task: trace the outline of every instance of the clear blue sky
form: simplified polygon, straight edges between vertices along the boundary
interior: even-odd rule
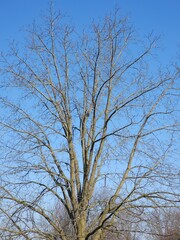
[[[95,19],[104,15],[110,11],[116,5],[118,5],[124,15],[130,15],[131,22],[132,22],[140,35],[146,35],[153,30],[156,35],[162,34],[162,42],[163,50],[161,53],[161,59],[170,59],[177,54],[178,49],[177,45],[180,44],[180,0],[56,0],[56,5],[62,12],[66,12],[72,18],[74,23],[79,25],[88,24],[91,19]],[[24,26],[32,23],[34,19],[38,19],[41,13],[47,8],[48,0],[0,0],[0,51],[7,49],[8,43],[9,41],[14,40],[21,41],[23,38],[23,34],[20,30]]]

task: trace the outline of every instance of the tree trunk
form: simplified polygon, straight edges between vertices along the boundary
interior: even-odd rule
[[[104,233],[101,229],[99,230],[98,231],[93,238],[93,240],[103,240],[105,236],[104,237]]]
[[[85,240],[86,234],[86,214],[84,213],[82,214],[81,214],[80,218],[77,223],[77,240]]]

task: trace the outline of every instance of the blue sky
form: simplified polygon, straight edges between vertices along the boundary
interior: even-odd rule
[[[123,16],[129,14],[131,23],[135,26],[140,36],[147,35],[152,31],[157,35],[161,34],[162,38],[161,42],[162,46],[162,50],[160,54],[162,61],[170,60],[178,53],[178,43],[180,46],[180,0],[56,0],[56,5],[62,12],[66,12],[72,19],[75,24],[79,26],[87,25],[91,19],[96,19],[99,17],[103,16],[111,10],[112,10],[115,5],[118,5],[122,11]],[[24,35],[21,29],[28,24],[32,23],[34,19],[39,19],[42,12],[47,8],[48,0],[0,0],[0,51],[7,50],[8,43],[13,40],[22,41]]]

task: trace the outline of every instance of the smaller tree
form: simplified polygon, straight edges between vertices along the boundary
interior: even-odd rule
[[[123,211],[125,212],[122,212],[117,216],[115,221],[114,226],[108,229],[105,235],[104,239],[107,240],[111,239],[112,240],[138,240],[139,225],[141,216],[140,215],[138,216],[137,212],[130,211],[126,210]]]
[[[180,216],[180,211],[176,210],[157,210],[152,213],[150,219],[149,227],[152,234],[152,239],[155,240],[180,240],[180,226],[179,222]]]

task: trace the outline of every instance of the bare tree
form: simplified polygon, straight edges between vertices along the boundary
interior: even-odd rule
[[[148,224],[150,231],[152,234],[152,235],[151,239],[156,240],[179,240],[180,238],[180,226],[179,222],[180,216],[180,211],[177,209],[164,209],[166,210],[160,209],[162,210],[157,210],[153,211],[150,215],[149,224]]]
[[[28,38],[24,47],[19,48],[13,44],[8,54],[2,54],[0,70],[1,74],[1,96],[0,100],[1,110],[0,122],[1,130],[1,164],[0,173],[1,179],[0,196],[1,200],[0,211],[2,222],[0,226],[0,233],[1,239],[82,239],[105,239],[105,234],[113,227],[124,211],[136,213],[160,206],[172,206],[177,205],[179,196],[178,187],[178,173],[173,158],[177,147],[176,142],[179,129],[178,114],[178,88],[179,69],[172,66],[168,69],[155,71],[156,67],[152,55],[158,38],[148,37],[144,42],[135,40],[132,28],[128,25],[127,18],[118,17],[120,12],[116,11],[99,23],[93,23],[91,27],[81,34],[76,32],[72,26],[66,23],[62,15],[54,13],[51,8],[49,15],[39,27],[34,24],[28,31]],[[52,210],[58,200],[62,204],[70,221],[71,230],[67,231],[67,227]]]

